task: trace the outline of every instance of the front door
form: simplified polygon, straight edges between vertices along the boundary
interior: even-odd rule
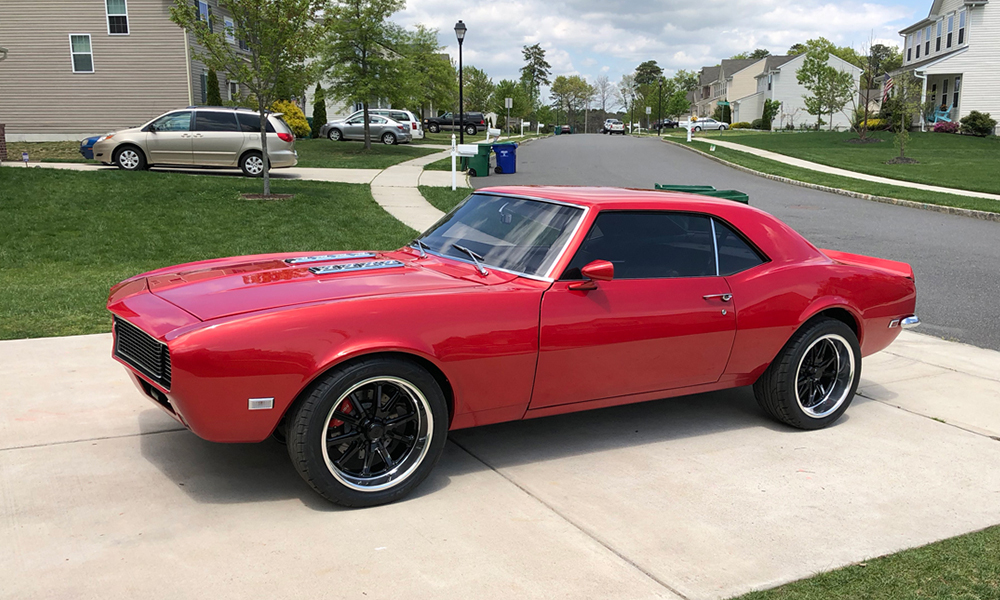
[[[364,140],[364,116],[363,115],[358,115],[347,120],[344,125],[344,139],[360,140]]]
[[[719,276],[709,217],[664,211],[602,211],[562,278],[544,294],[541,306],[539,356],[531,409],[717,382],[726,367],[735,335],[736,319],[726,278]],[[595,260],[609,260],[615,267],[614,281],[599,282],[594,290],[572,290],[569,285],[580,279],[579,269]]]
[[[192,161],[192,139],[191,124],[193,111],[179,111],[162,116],[152,123],[153,128],[147,133],[146,144],[149,155],[149,164],[156,164],[189,165]]]
[[[192,150],[194,164],[213,166],[235,166],[244,143],[244,135],[237,122],[236,114],[232,111],[226,111],[196,110]]]

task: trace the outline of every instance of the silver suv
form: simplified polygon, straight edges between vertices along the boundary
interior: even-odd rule
[[[112,132],[98,139],[93,148],[94,158],[106,164],[113,164],[124,170],[137,171],[156,165],[218,167],[239,167],[245,175],[255,177],[263,174],[259,114],[251,110],[219,107],[189,107],[166,113],[139,127]],[[269,162],[272,168],[291,167],[297,165],[297,154],[294,148],[294,135],[279,113],[268,113],[266,125]]]

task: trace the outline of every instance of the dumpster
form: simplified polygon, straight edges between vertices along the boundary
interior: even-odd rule
[[[519,145],[515,142],[506,142],[504,143],[497,143],[492,145],[492,149],[496,156],[496,162],[495,173],[500,174],[510,174],[516,172],[516,149]]]
[[[487,144],[479,144],[477,150],[477,155],[463,159],[463,166],[467,165],[469,171],[469,175],[475,177],[488,176],[490,171],[490,160],[491,146]]]
[[[716,190],[713,186],[701,185],[683,185],[661,184],[654,184],[655,190],[670,191],[688,193],[731,200],[745,204],[749,204],[749,198],[747,194],[736,190]]]

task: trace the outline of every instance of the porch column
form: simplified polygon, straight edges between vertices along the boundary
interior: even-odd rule
[[[921,115],[921,131],[924,132],[926,131],[926,115],[925,108],[927,92],[928,77],[925,71],[922,81],[921,107],[920,111]]]

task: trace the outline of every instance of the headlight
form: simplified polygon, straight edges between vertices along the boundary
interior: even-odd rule
[[[102,136],[98,139],[96,143],[99,143],[113,138],[115,134],[111,133],[104,136]]]

